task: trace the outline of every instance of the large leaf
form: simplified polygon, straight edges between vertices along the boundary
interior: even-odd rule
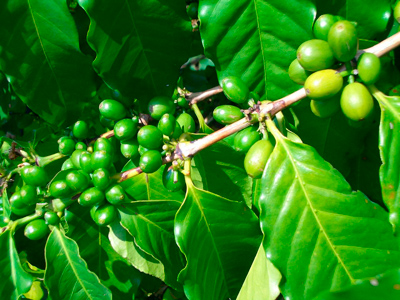
[[[184,197],[184,191],[173,192],[169,192],[164,186],[162,180],[162,176],[165,166],[162,166],[159,170],[153,173],[149,174],[143,173],[130,179],[124,181],[120,183],[123,187],[125,191],[128,195],[132,197],[136,200],[174,200],[183,201]],[[124,167],[122,171],[125,171],[137,167],[130,160]]]
[[[342,14],[348,20],[357,22],[357,34],[359,38],[368,39],[372,39],[376,38],[378,34],[385,31],[392,13],[390,0],[347,0],[345,10]]]
[[[262,244],[261,244],[252,265],[250,270],[236,300],[257,300],[261,299],[266,300],[274,300],[280,295],[279,284],[282,277],[280,273],[266,257],[265,249]]]
[[[252,211],[242,202],[232,201],[194,187],[193,183],[189,180],[187,184],[188,191],[185,200],[176,216],[175,223],[175,230],[176,240],[181,250],[186,255],[187,263],[185,268],[179,275],[179,281],[184,284],[185,293],[189,299],[224,299],[236,297],[246,277],[261,241],[261,237],[257,219]]]
[[[55,226],[49,237],[45,249],[46,261],[45,284],[48,288],[50,297],[57,300],[72,299],[80,300],[81,299],[112,299],[110,290],[103,286],[96,275],[88,270],[86,263],[80,256],[77,244],[71,239],[65,236],[66,235]]]
[[[196,33],[192,32],[191,23],[186,13],[184,1],[172,1],[150,0],[145,1],[123,0],[108,1],[104,0],[79,0],[80,5],[85,9],[91,20],[90,28],[88,34],[88,42],[95,51],[97,55],[93,65],[95,69],[111,88],[119,90],[125,96],[146,100],[155,95],[171,95],[178,78],[180,67],[193,53],[193,46],[200,43],[195,43]],[[195,46],[196,55],[202,50]]]
[[[0,235],[0,267],[1,273],[0,290],[1,298],[4,299],[17,300],[23,294],[29,291],[31,286],[33,282],[33,278],[23,270],[20,261],[14,242],[12,231],[8,230]]]
[[[181,289],[180,285],[177,281],[178,273],[184,268],[184,258],[175,242],[173,226],[175,215],[181,204],[179,201],[165,200],[157,201],[137,201],[120,207],[121,223],[128,231],[133,236],[136,243],[141,249],[158,260],[164,265],[165,275],[165,282],[169,285]]]
[[[383,272],[400,264],[400,253],[385,211],[379,206],[368,200],[366,196],[360,192],[352,192],[351,188],[339,172],[321,158],[313,148],[307,145],[293,142],[283,137],[270,120],[269,127],[275,137],[276,146],[268,162],[261,181],[262,189],[259,201],[261,209],[260,219],[265,238],[264,246],[269,259],[279,270],[285,279],[281,285],[283,295],[292,299],[311,299],[323,291],[339,289],[359,279],[370,277]]]
[[[234,150],[226,142],[221,141],[203,150],[194,157],[192,161],[192,173],[194,173],[194,180],[193,181],[197,187],[211,192],[232,200],[245,201],[249,206],[251,205],[252,179],[249,177],[244,169],[244,156]]]
[[[90,59],[80,52],[78,33],[73,19],[65,2],[61,0],[51,0],[47,1],[35,0],[6,0],[0,2],[0,68],[6,75],[16,93],[31,109],[45,120],[55,125],[62,126],[76,120],[95,88],[93,77],[94,73],[90,63]]]
[[[390,97],[385,95],[374,87],[370,87],[374,96],[378,101],[381,108],[381,117],[379,139],[379,146],[381,155],[382,163],[379,173],[380,177],[383,199],[390,212],[390,220],[394,226],[396,231],[398,232],[400,225],[400,156],[397,154],[400,146],[400,97],[396,96]]]
[[[314,1],[304,0],[300,1],[296,0],[283,1],[279,0],[200,0],[199,15],[201,22],[200,31],[206,54],[215,64],[219,79],[232,75],[240,77],[247,83],[251,90],[255,90],[261,95],[266,95],[268,99],[277,99],[297,90],[299,86],[290,80],[287,71],[289,65],[296,57],[296,50],[301,43],[312,38],[312,33],[311,29],[316,12]]]
[[[140,272],[134,268],[122,257],[113,249],[108,238],[108,233],[109,229],[106,227],[99,227],[92,219],[88,209],[82,209],[81,205],[74,204],[68,210],[68,223],[69,227],[68,236],[72,238],[79,246],[81,256],[86,262],[89,269],[97,274],[102,284],[111,290],[114,300],[132,298],[137,292],[142,276]]]
[[[389,299],[400,299],[400,269],[396,269],[388,272],[384,274],[358,282],[354,285],[347,287],[340,291],[332,292],[324,292],[313,300],[366,300]]]
[[[124,258],[128,261],[136,268],[142,272],[156,277],[164,281],[165,277],[164,267],[162,263],[156,259],[139,248],[135,242],[133,237],[121,226],[119,222],[113,222],[110,226],[109,239],[111,244],[113,248],[120,256]]]

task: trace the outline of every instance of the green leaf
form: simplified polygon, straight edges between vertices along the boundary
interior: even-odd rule
[[[243,201],[249,206],[251,206],[252,180],[247,174],[244,168],[244,156],[232,149],[228,143],[221,141],[203,150],[192,159],[192,171],[194,179],[193,181],[196,187],[206,190],[232,200]]]
[[[400,225],[400,170],[398,166],[400,165],[400,156],[397,154],[400,146],[400,97],[396,96],[390,97],[385,95],[374,87],[370,87],[370,90],[378,101],[381,108],[381,116],[379,138],[379,146],[381,155],[382,163],[379,173],[382,191],[383,199],[389,210],[390,216],[390,220],[394,227],[395,231],[398,232]]]
[[[327,292],[323,293],[313,300],[365,300],[388,299],[400,299],[400,269],[395,269],[383,274],[358,282],[354,285],[346,287],[340,291],[331,292]]]
[[[154,257],[140,249],[135,242],[133,237],[123,228],[119,222],[113,222],[110,226],[109,239],[112,247],[120,256],[124,258],[129,262],[136,268],[142,272],[156,277],[164,281],[165,279],[165,273],[163,264],[154,258]]]
[[[165,200],[152,200],[150,201],[138,201],[127,204],[123,206],[119,207],[121,218],[121,223],[134,238],[137,245],[144,251],[158,260],[164,265],[165,277],[165,282],[169,285],[175,288],[182,289],[177,280],[178,273],[184,268],[184,258],[175,242],[173,226],[175,215],[181,204],[179,201]]]
[[[25,272],[22,267],[20,261],[14,242],[12,230],[7,230],[0,235],[0,268],[1,272],[0,275],[1,279],[0,284],[0,292],[3,299],[17,300],[23,294],[29,291],[32,284],[33,280],[32,276]]]
[[[3,189],[2,192],[3,193],[1,198],[0,199],[0,216],[4,217],[2,218],[5,219],[9,219],[11,214],[11,208],[8,197],[7,190],[8,189]],[[0,222],[0,227],[2,226]]]
[[[79,2],[89,16],[91,21],[88,37],[89,44],[95,50],[97,55],[93,65],[96,71],[112,89],[117,90],[123,95],[136,98],[145,102],[155,95],[171,95],[179,75],[180,67],[191,55],[200,53],[199,43],[195,43],[196,33],[192,32],[191,23],[186,13],[184,1],[168,1],[150,0],[146,1],[122,0],[111,1],[101,0],[80,0]]]
[[[102,284],[111,290],[114,300],[119,299],[125,299],[132,298],[137,292],[141,280],[142,274],[134,268],[122,257],[114,250],[108,238],[109,229],[106,227],[99,227],[92,219],[88,209],[83,209],[79,204],[74,204],[68,208],[68,223],[69,227],[68,236],[72,238],[78,245],[81,257],[85,260],[90,270],[97,274]]]
[[[266,257],[265,249],[262,244],[261,244],[252,265],[250,270],[236,300],[262,299],[265,300],[275,300],[280,295],[279,284],[282,277],[280,273]]]
[[[93,77],[94,72],[90,64],[90,59],[80,52],[78,34],[74,21],[64,1],[54,0],[45,1],[35,0],[9,0],[1,2],[0,7],[0,57],[0,68],[6,75],[16,93],[35,113],[48,122],[61,127],[76,120],[95,88]]]
[[[162,176],[165,166],[162,166],[159,170],[153,173],[149,174],[143,173],[130,179],[124,181],[119,184],[125,189],[125,192],[136,200],[176,200],[182,202],[184,198],[184,191],[173,192],[169,192],[164,186],[162,180]],[[125,171],[137,167],[130,160],[124,167],[121,171]]]
[[[352,192],[351,188],[339,172],[321,158],[313,148],[307,145],[293,142],[283,137],[274,125],[272,121],[268,121],[268,126],[276,141],[276,146],[268,162],[261,181],[262,189],[259,200],[261,208],[260,221],[265,237],[264,246],[268,257],[284,276],[281,286],[282,295],[291,299],[311,299],[323,291],[339,289],[358,280],[376,275],[399,265],[400,253],[387,218],[387,214],[380,206],[369,201],[365,195],[360,192]]]
[[[261,241],[260,231],[256,216],[243,202],[232,201],[209,192],[198,189],[189,180],[187,184],[188,190],[185,200],[178,212],[175,221],[175,232],[176,240],[181,250],[186,255],[187,265],[179,275],[179,281],[183,283],[185,292],[189,299],[224,299],[236,297],[246,277]]]
[[[226,0],[201,0],[199,10],[199,16],[201,23],[200,30],[206,56],[210,58],[215,64],[219,80],[231,75],[240,77],[246,82],[250,89],[256,91],[261,97],[276,100],[298,89],[299,85],[295,84],[289,77],[287,71],[290,64],[296,57],[296,50],[301,43],[312,38],[312,26],[316,12],[314,1],[306,0],[301,1],[291,0],[286,1],[274,0],[238,0],[234,1]]]
[[[345,13],[342,15],[348,20],[357,22],[357,34],[359,38],[368,39],[374,39],[378,35],[386,30],[389,21],[392,13],[390,0],[382,0],[378,1],[374,0],[347,0],[346,3]]]
[[[45,284],[48,288],[50,297],[57,300],[70,299],[112,299],[110,290],[103,286],[96,275],[88,270],[86,263],[80,256],[78,247],[75,241],[65,236],[66,235],[57,228],[55,226],[48,239],[45,250],[46,261]]]

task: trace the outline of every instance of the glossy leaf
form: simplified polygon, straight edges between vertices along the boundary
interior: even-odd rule
[[[113,222],[110,226],[109,239],[112,247],[118,254],[129,262],[137,269],[144,273],[154,276],[164,281],[165,277],[164,267],[162,263],[149,254],[140,249],[135,242],[133,237],[121,226],[119,222]]]
[[[189,180],[187,194],[185,200],[176,216],[175,223],[175,232],[176,240],[181,250],[186,255],[187,265],[179,275],[179,281],[183,283],[186,296],[190,299],[224,299],[236,297],[246,277],[261,241],[261,237],[257,219],[252,211],[242,202],[235,202],[211,193],[198,189]]]
[[[45,284],[49,290],[49,294],[52,299],[57,299],[61,300],[66,299],[111,299],[111,292],[101,284],[97,276],[88,270],[87,265],[84,260],[80,257],[78,247],[76,243],[57,228],[55,226],[48,239],[45,251],[46,261]]]
[[[377,35],[385,31],[389,22],[392,13],[390,0],[382,0],[378,1],[372,0],[346,0],[345,14],[344,12],[343,15],[348,20],[357,22],[357,34],[359,38],[368,39],[373,39],[377,37]]]
[[[244,169],[244,156],[231,148],[228,143],[221,141],[199,152],[192,160],[192,177],[196,187],[210,191],[228,199],[240,201],[245,201],[249,206],[251,205],[252,179],[249,177]]]
[[[80,52],[78,33],[73,19],[65,2],[57,0],[42,1],[38,0],[1,1],[0,8],[0,68],[6,75],[17,95],[36,113],[48,122],[58,126],[69,125],[78,118],[81,111],[95,89],[93,77],[94,73],[90,63],[90,59]]]
[[[11,208],[8,197],[6,188],[5,190],[4,188],[3,193],[0,199],[0,216],[2,216],[4,218],[9,219],[9,218],[11,214]],[[1,228],[1,224],[0,226]]]
[[[153,173],[148,174],[143,173],[135,177],[122,182],[121,185],[125,190],[127,194],[136,200],[174,200],[183,201],[184,195],[184,191],[173,192],[169,192],[164,186],[162,180],[162,174],[165,167],[166,166],[162,166],[159,170]],[[136,167],[130,160],[124,167],[122,171],[128,170]]]
[[[340,291],[331,292],[327,292],[323,293],[313,300],[365,300],[388,299],[400,299],[400,269],[396,269],[388,272],[356,283],[355,285],[346,287]]]
[[[296,90],[300,87],[290,79],[287,72],[288,67],[296,56],[296,50],[301,43],[312,38],[312,26],[316,12],[314,1],[305,0],[301,1],[292,0],[288,1],[244,0],[231,1],[227,0],[201,0],[199,8],[199,16],[201,23],[200,30],[206,56],[210,58],[215,64],[219,80],[231,75],[240,77],[245,81],[251,90],[255,90],[260,96],[266,95],[268,99],[278,99]]]
[[[112,89],[117,90],[125,96],[134,97],[146,102],[155,95],[163,95],[170,96],[178,78],[180,66],[195,52],[200,52],[199,43],[195,43],[196,33],[192,32],[192,27],[185,10],[184,2],[152,0],[147,1],[121,0],[114,1],[98,0],[79,0],[80,4],[90,17],[91,22],[88,34],[88,42],[95,51],[97,55],[93,65],[96,71]]]
[[[280,273],[266,257],[265,249],[262,244],[261,244],[252,265],[250,270],[236,300],[256,300],[260,299],[267,300],[275,300],[280,295],[279,284],[282,277]]]
[[[400,146],[400,97],[392,97],[386,96],[375,88],[371,88],[375,97],[378,101],[381,108],[381,116],[379,138],[379,145],[382,162],[379,173],[380,177],[383,199],[390,212],[390,220],[393,225],[395,230],[398,232],[400,227],[400,170],[398,166],[400,165],[400,159],[398,154],[398,150]]]
[[[387,218],[387,214],[380,206],[369,201],[365,195],[360,192],[352,192],[351,188],[339,172],[321,158],[313,148],[304,144],[295,143],[283,137],[273,124],[269,121],[269,128],[273,134],[277,143],[261,179],[262,189],[259,200],[261,209],[260,219],[265,238],[264,246],[269,259],[277,267],[284,277],[281,286],[282,295],[291,299],[312,299],[322,291],[340,289],[361,279],[376,275],[399,265],[400,253]]]
[[[111,290],[114,300],[131,298],[137,293],[138,287],[141,281],[142,274],[128,263],[126,259],[120,256],[113,248],[108,237],[109,229],[106,227],[99,227],[92,219],[88,209],[84,209],[79,205],[75,204],[68,208],[69,229],[68,236],[72,238],[77,243],[80,250],[80,254],[87,264],[89,269],[97,274],[102,284]]]
[[[13,235],[11,231],[7,230],[0,235],[0,269],[1,271],[0,276],[2,280],[0,282],[0,294],[3,299],[17,300],[23,294],[29,291],[32,284],[33,280],[32,276],[25,272],[22,267],[14,242]]]
[[[165,282],[169,285],[181,289],[180,285],[177,281],[178,274],[184,266],[184,258],[175,242],[173,227],[175,215],[181,204],[179,201],[167,200],[153,200],[151,201],[137,201],[120,207],[121,221],[122,226],[133,236],[136,243],[141,249],[158,260],[164,265],[165,277]]]

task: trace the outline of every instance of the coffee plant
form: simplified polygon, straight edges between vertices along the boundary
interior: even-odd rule
[[[90,299],[291,300],[400,299],[400,49],[400,3],[394,0],[234,0],[139,1],[135,0],[2,0],[0,8],[0,299]]]

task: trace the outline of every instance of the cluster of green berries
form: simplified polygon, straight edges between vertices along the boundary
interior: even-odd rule
[[[266,134],[262,134],[255,124],[248,127],[227,138],[226,141],[231,144],[236,151],[245,155],[244,162],[244,166],[246,171],[249,176],[256,179],[261,178],[263,172],[266,166],[269,157],[274,147],[273,141]],[[221,82],[221,86],[227,99],[237,104],[242,104],[247,102],[250,100],[259,100],[255,93],[251,93],[244,81],[237,77],[233,76],[225,77]],[[214,109],[213,114],[214,120],[223,125],[229,125],[239,120],[245,116],[242,111],[238,106],[232,105],[220,105]],[[260,128],[262,128],[265,133],[267,129],[261,124]]]
[[[313,113],[319,117],[323,118],[331,116],[341,109],[345,116],[353,122],[363,121],[371,115],[374,109],[374,101],[367,87],[375,83],[379,78],[381,67],[380,59],[372,53],[364,53],[358,58],[356,70],[351,69],[346,72],[339,72],[334,70],[344,64],[347,68],[354,65],[358,49],[358,40],[356,28],[354,24],[340,17],[329,14],[320,16],[314,23],[313,32],[316,38],[305,42],[297,48],[297,58],[290,64],[288,72],[291,79],[305,88],[307,95],[311,100],[310,106]],[[348,76],[348,81],[345,85],[343,77]]]

